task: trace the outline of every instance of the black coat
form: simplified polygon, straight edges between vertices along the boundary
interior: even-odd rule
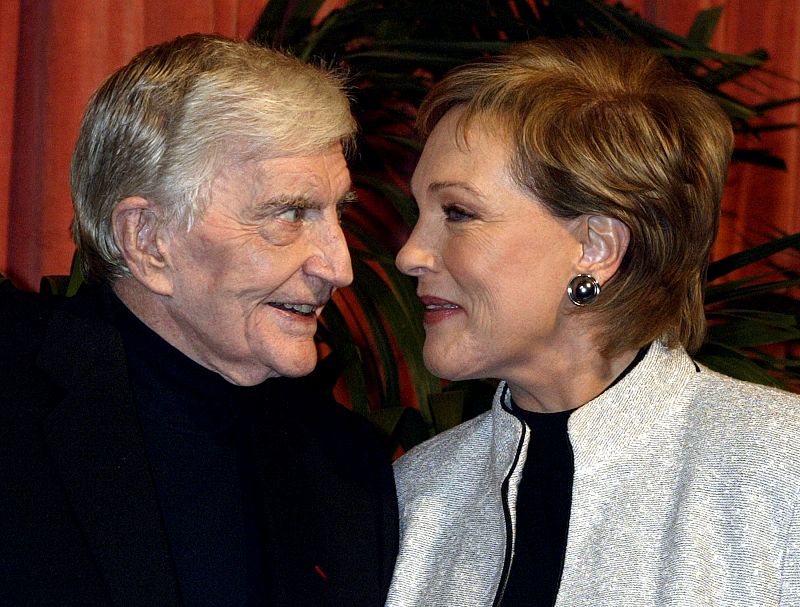
[[[128,378],[121,337],[113,325],[109,302],[93,290],[62,301],[4,289],[0,294],[0,605],[138,605],[151,607],[181,604],[179,590]],[[397,511],[391,467],[370,424],[330,399],[311,392],[300,380],[275,379],[261,419],[253,424],[249,446],[261,478],[260,517],[268,593],[271,605],[340,605],[349,607],[382,605],[388,588],[397,548]]]

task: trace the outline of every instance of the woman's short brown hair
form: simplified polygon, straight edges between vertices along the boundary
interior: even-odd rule
[[[456,68],[432,89],[419,110],[418,129],[425,139],[445,113],[457,106],[464,108],[459,127],[464,135],[470,123],[505,134],[510,146],[509,170],[516,182],[557,217],[572,218],[584,215],[602,215],[620,220],[630,229],[631,241],[619,269],[592,306],[574,309],[594,314],[600,328],[601,348],[607,357],[660,339],[670,346],[681,345],[692,351],[701,345],[704,334],[703,286],[710,250],[717,231],[721,195],[733,144],[731,122],[716,102],[650,50],[599,39],[537,40],[517,45],[502,55]]]

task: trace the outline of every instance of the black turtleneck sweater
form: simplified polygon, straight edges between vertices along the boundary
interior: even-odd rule
[[[265,601],[264,577],[257,519],[257,502],[253,473],[246,456],[246,433],[249,403],[255,402],[263,390],[259,387],[245,388],[230,384],[219,375],[199,365],[170,345],[133,315],[118,299],[114,298],[115,312],[127,356],[129,371],[148,456],[183,600],[185,606],[228,606],[263,605]]]

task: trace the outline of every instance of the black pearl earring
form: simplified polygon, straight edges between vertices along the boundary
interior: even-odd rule
[[[596,279],[589,274],[578,274],[569,283],[567,289],[567,293],[570,300],[575,306],[583,306],[591,304],[599,295],[601,291],[600,285]]]

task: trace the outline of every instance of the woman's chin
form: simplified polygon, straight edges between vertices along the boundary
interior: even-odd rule
[[[423,357],[426,368],[435,376],[446,380],[453,381],[471,379],[481,375],[475,375],[474,370],[456,357],[452,356],[448,356],[439,352],[429,352],[426,347],[423,353]]]

